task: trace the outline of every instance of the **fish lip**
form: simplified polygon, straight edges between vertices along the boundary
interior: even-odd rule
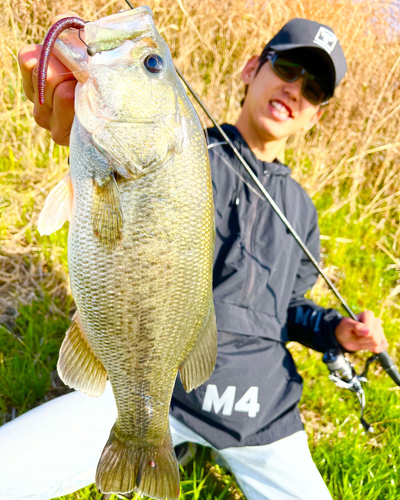
[[[289,117],[292,118],[293,118],[293,112],[289,105],[282,100],[274,98],[270,100],[270,104],[274,101],[278,102],[284,106],[288,111],[289,113]]]

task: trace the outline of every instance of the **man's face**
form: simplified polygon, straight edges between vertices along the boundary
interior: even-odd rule
[[[276,75],[272,69],[269,61],[262,65],[258,72],[258,57],[254,57],[247,64],[242,74],[242,78],[248,89],[243,107],[243,111],[248,114],[249,122],[260,136],[269,141],[283,139],[301,130],[308,130],[318,121],[322,114],[320,106],[311,104],[301,93],[301,89],[303,78],[291,83],[286,82]]]

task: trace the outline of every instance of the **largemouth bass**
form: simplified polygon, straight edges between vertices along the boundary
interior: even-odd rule
[[[61,30],[73,26],[83,29],[65,31],[54,44],[54,52],[78,79],[75,97],[75,115],[70,142],[70,173],[49,194],[39,220],[40,234],[51,234],[69,218],[68,257],[71,287],[77,310],[61,348],[58,366],[59,375],[65,383],[92,396],[101,396],[109,377],[115,395],[118,417],[100,458],[95,483],[103,493],[125,493],[136,491],[154,498],[179,498],[179,471],[171,440],[168,418],[171,395],[178,370],[187,392],[205,382],[212,372],[216,358],[216,326],[212,295],[212,268],[214,240],[214,215],[210,170],[203,132],[197,116],[176,74],[168,47],[154,26],[151,10],[146,6],[81,25],[61,20],[60,28],[55,25],[50,37],[57,38]],[[45,41],[44,50],[50,50]]]

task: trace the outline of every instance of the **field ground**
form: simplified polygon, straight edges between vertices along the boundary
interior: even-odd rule
[[[355,395],[336,388],[329,379],[320,354],[292,342],[290,348],[304,381],[304,391],[301,408],[314,460],[335,499],[398,499],[399,480],[396,466],[399,462],[400,417],[400,392],[376,363],[371,366],[370,381],[366,387],[367,403],[366,418],[375,428],[375,434],[365,435],[359,424],[359,409]],[[49,299],[46,289],[41,290],[39,281],[39,287],[30,303],[19,308],[17,317],[10,319],[11,325],[0,327],[0,411],[6,421],[39,403],[67,392],[58,378],[55,369],[59,347],[69,322],[71,300],[65,300],[60,304]],[[376,244],[386,237],[377,227],[373,232],[366,224],[351,222],[344,224],[346,208],[332,214],[326,213],[329,206],[329,196],[317,196],[315,201],[319,209],[324,261],[329,262],[327,270],[356,313],[368,307],[381,315],[390,344],[390,354],[396,357],[400,312],[396,303],[391,301],[390,295],[397,285],[398,270],[390,256]],[[198,454],[195,468],[190,467],[183,473],[182,488],[186,498],[213,498],[214,481],[210,478],[204,481],[206,461],[201,450]],[[339,307],[321,280],[310,295],[324,306]],[[64,497],[70,499],[101,498],[92,488]],[[32,228],[35,238],[45,248],[54,244],[51,237],[40,238],[36,229]],[[360,372],[368,353],[351,357]],[[66,228],[63,228],[56,244],[63,248],[66,243]]]
[[[356,313],[369,308],[383,319],[391,357],[399,360],[400,289],[399,210],[400,176],[399,150],[400,142],[400,45],[393,33],[393,15],[399,16],[395,2],[299,1],[253,1],[251,9],[244,0],[235,0],[227,5],[209,0],[192,3],[179,0],[148,1],[155,13],[156,23],[169,45],[179,67],[205,99],[219,121],[235,122],[243,93],[239,73],[249,55],[259,52],[265,41],[291,17],[309,17],[333,26],[343,45],[349,65],[349,72],[321,123],[313,130],[290,141],[284,155],[295,176],[311,195],[318,209],[320,219],[323,266]],[[38,214],[49,191],[63,176],[67,168],[67,149],[54,145],[48,134],[35,125],[32,116],[32,106],[23,95],[16,54],[23,44],[41,41],[50,19],[60,8],[48,0],[10,1],[4,0],[4,15],[0,20],[0,55],[4,64],[0,71],[4,83],[0,91],[0,340],[0,425],[36,406],[68,391],[55,374],[58,351],[74,307],[68,284],[66,246],[67,226],[49,237],[40,237],[36,228]],[[359,424],[359,408],[354,394],[336,388],[329,379],[320,354],[293,343],[289,346],[305,383],[301,410],[314,460],[335,500],[398,500],[400,484],[397,468],[400,457],[400,391],[377,364],[372,365],[366,390],[367,404],[365,417],[374,427],[375,433],[367,436]],[[209,450],[200,449],[193,464],[182,470],[182,497],[188,500],[233,498],[240,500],[240,494],[224,470],[209,468]],[[117,11],[123,2],[101,0],[76,2],[65,0],[63,9],[77,8],[87,20]],[[340,308],[324,283],[320,280],[309,295],[322,305]],[[104,498],[92,486],[62,498],[76,500]],[[359,372],[362,368],[368,353],[363,352],[350,356]]]

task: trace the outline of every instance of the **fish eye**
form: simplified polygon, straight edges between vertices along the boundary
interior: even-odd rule
[[[155,54],[151,54],[146,57],[144,61],[144,65],[147,70],[152,73],[159,73],[163,68],[164,64],[163,60],[159,55]]]

